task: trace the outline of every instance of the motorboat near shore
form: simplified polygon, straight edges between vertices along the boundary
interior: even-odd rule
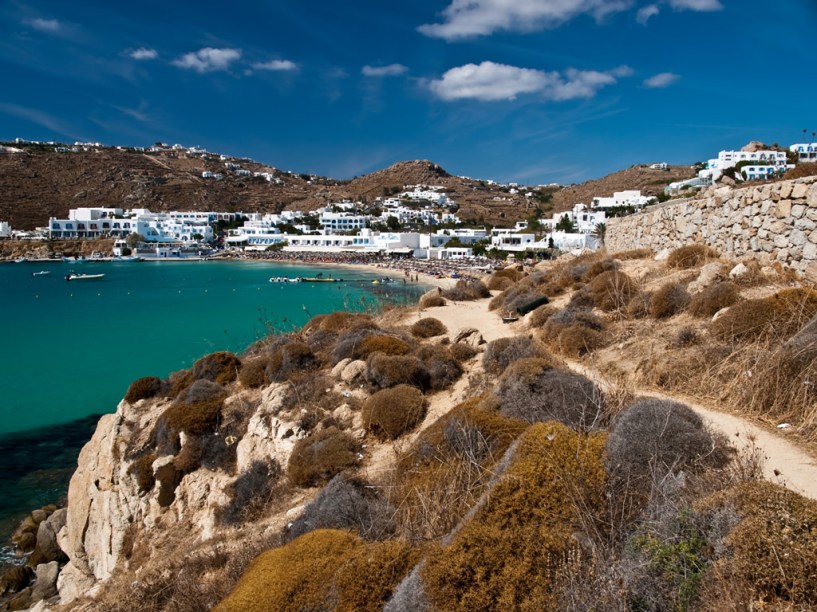
[[[45,275],[49,275],[51,272],[46,270],[43,270],[31,273],[32,278],[33,277]]]
[[[343,279],[336,278],[329,276],[324,277],[322,273],[320,273],[314,277],[297,277],[293,278],[285,277],[273,277],[269,278],[269,283],[295,283],[299,282],[318,283],[330,283],[343,282]]]
[[[105,277],[105,274],[80,274],[72,273],[65,276],[65,281],[72,281],[83,280],[87,281],[94,280],[100,280]]]
[[[290,283],[299,282],[302,280],[298,277],[294,278],[284,277],[270,277],[269,280],[270,283]]]

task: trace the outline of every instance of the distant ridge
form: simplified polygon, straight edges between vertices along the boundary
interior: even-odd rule
[[[14,229],[29,229],[45,225],[50,217],[65,218],[71,208],[100,206],[128,208],[147,208],[157,212],[169,210],[215,210],[272,213],[295,209],[310,211],[345,199],[372,204],[377,197],[397,194],[407,185],[439,185],[459,206],[458,215],[465,221],[511,227],[516,220],[530,217],[538,204],[546,215],[552,206],[557,210],[568,209],[578,202],[589,202],[593,196],[611,195],[614,190],[640,189],[654,195],[669,182],[692,176],[693,172],[687,166],[671,166],[669,172],[650,170],[637,166],[596,180],[562,189],[548,188],[541,193],[554,192],[552,202],[525,197],[525,188],[513,189],[486,181],[452,175],[439,165],[429,160],[404,161],[349,181],[287,172],[247,159],[169,149],[157,152],[111,147],[79,147],[76,152],[57,152],[54,145],[2,143],[23,151],[12,153],[0,152],[0,220],[9,221]],[[241,175],[225,164],[234,164],[251,173],[265,173],[268,177]],[[202,173],[222,174],[222,180],[202,177]]]

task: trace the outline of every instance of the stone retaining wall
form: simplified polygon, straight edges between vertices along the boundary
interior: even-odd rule
[[[635,215],[607,220],[606,247],[612,252],[641,248],[650,248],[656,251],[675,248],[693,243],[704,243],[719,251],[722,255],[737,258],[751,254],[760,255],[762,259],[780,262],[796,270],[813,272],[817,271],[817,176],[741,188],[717,185],[709,188],[694,198],[672,201],[651,207]]]

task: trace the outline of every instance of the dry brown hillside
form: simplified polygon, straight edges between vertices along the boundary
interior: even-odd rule
[[[654,170],[645,165],[636,165],[624,170],[616,172],[600,178],[587,181],[583,183],[566,187],[555,193],[553,198],[554,210],[559,211],[568,210],[578,203],[584,203],[589,204],[593,197],[607,197],[612,196],[614,192],[633,189],[641,190],[642,194],[654,196],[663,191],[664,187],[672,182],[695,177],[695,172],[690,166],[682,165],[670,165],[667,170]]]

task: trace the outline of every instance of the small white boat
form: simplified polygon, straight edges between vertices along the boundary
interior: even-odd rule
[[[85,280],[99,280],[104,278],[105,274],[79,274],[73,273],[65,276],[66,281]]]
[[[14,263],[25,263],[29,260],[27,258],[23,257],[19,257],[15,259],[14,258]]]
[[[32,277],[45,275],[49,275],[50,273],[50,271],[42,270],[41,271],[33,272],[31,275]]]

